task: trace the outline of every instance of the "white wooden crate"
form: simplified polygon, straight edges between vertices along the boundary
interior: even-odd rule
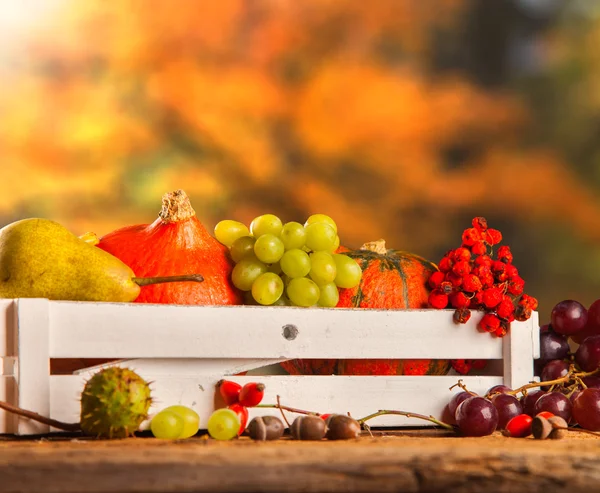
[[[242,371],[262,368],[293,358],[348,358],[448,359],[463,358],[501,360],[500,375],[460,377],[471,390],[482,393],[499,382],[515,388],[533,379],[533,359],[539,357],[539,329],[537,312],[526,322],[513,322],[509,336],[499,339],[478,331],[476,326],[482,314],[475,311],[467,325],[455,325],[452,320],[452,310],[382,310],[239,306],[189,306],[48,301],[44,299],[0,299],[0,370],[0,399],[58,420],[76,423],[79,419],[79,395],[87,378],[100,367],[87,368],[72,375],[50,375],[49,358],[114,358],[152,382],[153,413],[168,405],[181,404],[192,407],[200,414],[202,428],[214,408],[215,383],[225,377],[239,382],[260,381],[267,385],[263,403],[275,403],[278,394],[283,404],[319,412],[349,412],[357,418],[382,409],[395,409],[440,416],[453,392],[448,388],[458,381],[458,376],[299,376],[282,375],[232,376]],[[51,431],[48,426],[0,411],[0,433],[35,434]],[[403,426],[428,425],[425,421],[390,415],[371,421],[372,426]],[[251,409],[250,415],[279,414],[278,409]]]

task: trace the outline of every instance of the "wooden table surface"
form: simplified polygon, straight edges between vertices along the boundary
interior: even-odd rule
[[[600,438],[571,432],[567,438],[557,440],[511,439],[498,434],[481,438],[458,438],[441,431],[425,430],[386,431],[373,437],[368,435],[349,441],[300,442],[285,438],[275,442],[254,442],[245,437],[229,442],[220,442],[204,437],[197,437],[177,442],[170,442],[142,437],[119,440],[98,440],[59,436],[23,439],[5,436],[0,439],[0,492],[118,493],[143,492],[373,492],[522,492],[535,493],[600,491]]]

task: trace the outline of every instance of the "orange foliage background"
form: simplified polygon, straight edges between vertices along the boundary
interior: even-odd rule
[[[458,246],[461,232],[475,215],[485,215],[492,226],[502,230],[525,280],[527,292],[540,298],[543,321],[558,300],[575,297],[587,305],[600,296],[600,146],[597,141],[600,65],[594,56],[600,32],[594,13],[565,8],[532,12],[525,2],[505,0],[492,6],[481,0],[301,0],[257,0],[110,2],[98,0],[33,0],[0,5],[0,226],[24,217],[41,216],[58,220],[77,234],[92,230],[101,235],[124,225],[154,221],[163,193],[182,187],[191,198],[201,220],[211,230],[219,219],[234,218],[249,223],[258,213],[273,212],[285,220],[302,220],[315,211],[329,214],[337,220],[343,244],[354,247],[383,236],[391,247],[412,251],[437,261],[447,249]]]

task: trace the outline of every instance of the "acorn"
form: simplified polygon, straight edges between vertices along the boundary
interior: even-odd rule
[[[253,418],[249,424],[247,430],[250,436],[253,440],[262,441],[276,440],[282,437],[284,430],[284,424],[277,416],[258,416]]]
[[[303,416],[300,416],[295,419],[290,428],[291,433],[293,438],[297,440],[319,440],[323,439],[327,431],[327,426],[324,420],[317,416],[313,415],[307,415]]]
[[[550,434],[553,430],[552,424],[545,418],[541,416],[537,416],[533,418],[531,426],[532,434],[535,439],[544,439],[548,438]]]
[[[326,438],[330,440],[340,440],[353,439],[359,437],[361,430],[361,426],[359,422],[347,415],[333,414],[327,418],[326,422],[327,428]]]

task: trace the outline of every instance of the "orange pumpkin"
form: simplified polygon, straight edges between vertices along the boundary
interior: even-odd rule
[[[242,304],[242,293],[232,285],[230,278],[234,264],[229,255],[228,249],[209,234],[197,217],[188,197],[182,189],[164,195],[162,199],[162,208],[157,219],[152,224],[143,224],[124,227],[101,237],[97,246],[117,257],[130,267],[140,277],[150,277],[200,273],[205,278],[202,283],[176,282],[144,286],[135,302],[140,303],[154,303],[200,305],[227,305]]]
[[[386,249],[384,240],[364,244],[359,250],[351,251],[342,247],[339,251],[355,259],[361,267],[363,272],[361,282],[357,287],[349,289],[341,289],[338,307],[408,309],[417,309],[428,308],[429,289],[426,283],[432,272],[437,270],[436,265],[412,253]],[[309,374],[324,375],[328,374],[351,375],[441,375],[448,373],[451,363],[447,360],[354,359],[350,360],[304,360],[284,361],[281,366],[291,374]]]

